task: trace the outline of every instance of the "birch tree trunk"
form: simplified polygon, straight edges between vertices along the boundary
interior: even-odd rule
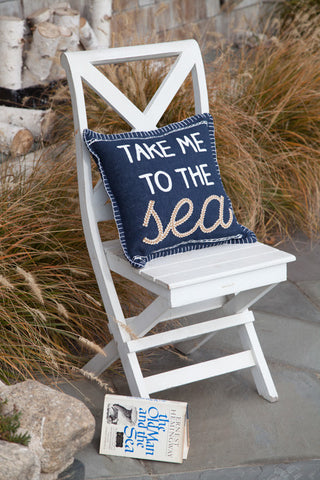
[[[110,19],[112,12],[112,0],[89,0],[86,5],[88,14],[88,18],[89,22],[93,29],[100,45],[108,47],[110,46]]]
[[[30,49],[27,53],[23,75],[23,87],[25,88],[30,86],[44,83],[48,76],[51,68],[53,59],[55,55],[60,37],[60,29],[54,24],[48,22],[44,22],[37,25],[34,31]]]
[[[21,88],[22,84],[22,55],[23,45],[24,21],[16,17],[11,17],[1,16],[0,19],[0,87],[16,90]]]
[[[95,49],[99,47],[99,43],[97,38],[94,32],[89,23],[85,18],[81,17],[80,20],[80,41],[83,47],[87,50]]]
[[[13,156],[24,155],[29,152],[32,146],[33,142],[33,136],[31,132],[27,129],[14,125],[0,122],[0,150],[7,154],[9,153]]]

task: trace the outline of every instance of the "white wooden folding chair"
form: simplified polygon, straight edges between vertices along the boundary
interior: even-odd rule
[[[90,156],[82,138],[82,131],[88,127],[83,87],[84,81],[135,130],[148,130],[157,128],[157,124],[188,74],[192,72],[196,114],[209,111],[205,73],[199,46],[192,40],[116,48],[93,51],[70,52],[63,54],[61,63],[66,70],[73,106],[80,203],[84,231],[89,252],[108,318],[110,331],[114,338],[104,349],[106,356],[98,354],[88,362],[84,369],[98,375],[120,357],[132,395],[146,397],[155,392],[234,371],[250,368],[259,394],[271,402],[278,399],[277,393],[254,328],[254,315],[248,308],[280,282],[286,280],[286,264],[296,259],[291,255],[261,243],[222,245],[155,259],[141,269],[133,268],[124,256],[118,240],[102,242],[97,223],[114,218],[110,203],[106,204],[108,198],[101,181],[93,188]],[[149,376],[143,376],[137,356],[137,352],[177,343],[196,338],[198,347],[217,331],[237,326],[243,347],[243,351],[219,358]],[[177,57],[162,84],[144,111],[139,110],[130,100],[95,67],[100,65],[158,58]],[[157,297],[143,312],[132,318],[125,318],[120,303],[111,275],[111,270],[154,293]],[[159,323],[182,317],[193,320],[193,324],[151,335],[145,335]],[[200,335],[204,340],[198,340]]]

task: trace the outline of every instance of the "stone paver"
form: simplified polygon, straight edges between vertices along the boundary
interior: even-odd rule
[[[288,243],[280,247],[297,255],[297,262],[290,264],[288,273],[289,281],[278,286],[255,305],[256,328],[279,394],[279,401],[271,404],[258,396],[250,371],[242,371],[162,392],[156,394],[157,398],[185,401],[189,403],[191,444],[188,458],[181,465],[98,455],[100,428],[97,429],[93,442],[76,456],[86,467],[86,480],[242,480],[320,480],[320,286],[320,244],[311,246],[303,235],[298,235],[294,244]],[[192,355],[194,361],[205,360],[219,354],[226,354],[239,348],[237,333],[229,331],[218,334]],[[65,386],[75,397],[84,394],[82,398],[95,416],[99,427],[101,423],[101,413],[104,393],[95,385],[84,380],[77,384],[77,391],[71,385]],[[149,358],[146,366],[154,372],[169,365],[173,368],[185,365],[189,362],[168,351],[160,350],[158,356]],[[129,394],[125,377],[106,373],[103,378],[114,384],[118,394]]]
[[[204,470],[179,474],[151,475],[145,475],[141,477],[132,476],[124,478],[127,480],[154,480],[318,480],[320,477],[320,460],[309,460],[311,461],[301,462],[265,465],[212,470]],[[119,477],[109,477],[110,480],[115,480]],[[103,477],[97,480],[105,480]]]
[[[289,318],[296,318],[316,322],[320,325],[320,311],[301,290],[293,283],[288,281],[275,287],[258,302],[255,304],[253,309],[258,311],[274,313],[285,316]],[[305,284],[304,290],[309,289]],[[320,268],[320,261],[319,263],[319,270]]]
[[[300,289],[315,306],[320,310],[320,280],[316,280],[318,281],[306,281],[298,282],[297,284]],[[320,261],[319,263],[319,269],[320,267]]]
[[[288,279],[294,282],[307,281],[320,281],[320,242],[314,244],[304,235],[300,233],[296,235],[293,241],[288,241],[280,245],[278,248],[282,249],[290,253],[293,253],[296,257],[296,261],[288,264]]]
[[[263,312],[255,312],[255,327],[265,355],[269,362],[278,363],[288,366],[294,366],[301,369],[315,370],[320,374],[320,324]],[[202,348],[208,351],[208,358],[211,351],[218,347],[224,350],[225,354],[232,353],[241,349],[240,338],[235,330],[229,329],[218,334]]]

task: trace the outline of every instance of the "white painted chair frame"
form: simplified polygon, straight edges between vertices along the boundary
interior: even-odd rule
[[[291,255],[260,243],[239,245],[223,245],[156,259],[150,262],[142,269],[132,267],[122,253],[119,241],[102,242],[97,223],[114,218],[111,205],[106,203],[107,195],[100,181],[93,189],[90,156],[82,139],[82,130],[88,127],[82,81],[86,83],[99,95],[135,130],[153,130],[187,76],[192,72],[196,113],[209,112],[209,107],[204,67],[198,43],[192,40],[80,52],[70,52],[63,54],[61,62],[66,71],[71,94],[74,117],[80,205],[84,231],[89,252],[109,322],[109,328],[114,338],[104,349],[107,356],[97,354],[84,368],[98,376],[120,356],[132,396],[146,397],[155,392],[222,374],[247,368],[251,369],[258,393],[269,401],[277,401],[278,395],[254,328],[254,317],[249,308],[279,282],[286,280],[287,263],[296,259]],[[238,327],[244,350],[238,353],[150,376],[144,377],[137,356],[137,352],[169,344],[178,344],[186,340],[189,353],[199,347],[216,332],[231,327]],[[143,112],[130,102],[95,66],[106,64],[161,58],[177,57],[157,92]],[[112,270],[153,292],[158,297],[140,315],[125,319],[111,275]],[[158,323],[185,316],[193,324],[152,335],[144,336]],[[134,338],[130,337],[129,330],[134,331]]]

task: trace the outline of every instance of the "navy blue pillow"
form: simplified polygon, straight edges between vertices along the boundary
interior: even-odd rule
[[[225,243],[249,243],[257,241],[255,234],[237,222],[229,199],[224,190],[216,157],[213,119],[210,114],[199,114],[182,121],[155,130],[106,135],[97,133],[87,129],[83,133],[84,140],[98,166],[106,190],[111,200],[124,254],[133,266],[140,268],[153,258]]]

